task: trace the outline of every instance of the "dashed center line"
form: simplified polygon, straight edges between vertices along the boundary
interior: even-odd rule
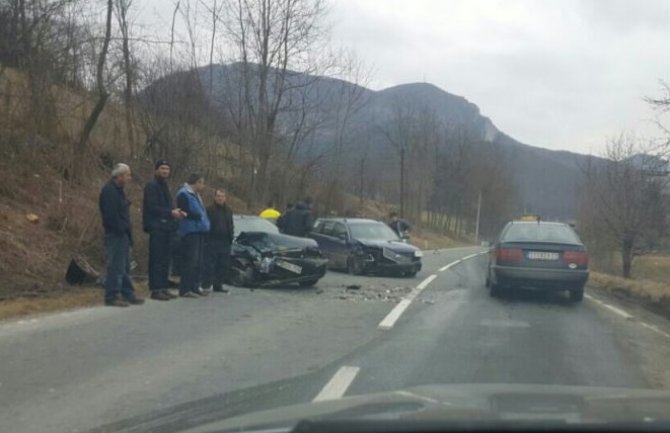
[[[387,330],[392,328],[411,303],[431,282],[437,278],[437,274],[432,274],[425,279],[418,285],[402,300],[396,305],[378,325],[378,329]],[[482,254],[488,253],[485,251],[483,252],[477,253],[467,256],[448,264],[442,268],[439,269],[440,273],[464,261],[475,257]]]
[[[330,380],[313,400],[313,402],[338,399],[343,396],[359,372],[361,368],[353,366],[342,366],[334,375]]]

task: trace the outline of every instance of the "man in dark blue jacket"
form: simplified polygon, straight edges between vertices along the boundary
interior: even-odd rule
[[[130,269],[129,262],[130,248],[133,243],[129,209],[130,203],[126,197],[124,188],[132,178],[129,166],[125,164],[116,164],[112,171],[112,179],[105,184],[100,193],[99,204],[105,236],[104,243],[106,256],[105,295],[105,305],[121,307],[126,307],[130,304],[137,305],[145,303],[143,299],[136,297],[129,273]],[[123,299],[118,299],[120,294]]]
[[[203,276],[203,265],[205,236],[210,229],[210,222],[203,202],[199,194],[203,190],[205,185],[203,177],[197,174],[192,174],[178,192],[177,197],[177,207],[183,211],[185,217],[179,223],[177,232],[181,242],[181,265],[180,296],[187,297],[205,296],[207,293],[200,288],[201,280]]]
[[[234,237],[234,228],[233,211],[226,203],[227,195],[226,190],[222,188],[218,188],[215,192],[213,204],[207,208],[207,213],[210,223],[210,230],[206,238],[205,247],[205,274],[203,287],[212,287],[213,292],[227,292],[223,284],[229,279],[231,255],[231,247]]]
[[[179,220],[183,219],[183,214],[181,210],[173,206],[173,199],[167,181],[170,175],[171,168],[168,162],[164,160],[158,160],[155,164],[154,178],[145,185],[143,207],[143,227],[145,232],[149,233],[149,260],[148,267],[149,287],[152,299],[166,301],[175,297],[167,291],[170,260],[171,242]]]

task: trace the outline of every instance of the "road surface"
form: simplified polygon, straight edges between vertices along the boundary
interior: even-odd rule
[[[122,309],[99,307],[0,324],[0,432],[171,431],[240,414],[289,404],[438,383],[504,383],[615,386],[646,388],[670,387],[668,321],[631,306],[623,306],[594,292],[581,304],[571,304],[565,295],[519,292],[503,299],[490,299],[483,280],[487,258],[478,247],[426,252],[423,271],[413,279],[352,276],[331,271],[315,289],[288,288],[267,290],[232,289],[230,294],[214,294],[204,299],[182,299]]]

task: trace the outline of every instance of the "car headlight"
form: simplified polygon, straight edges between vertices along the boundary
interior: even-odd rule
[[[414,252],[414,256],[418,258],[423,257],[423,252],[420,250],[418,250]]]

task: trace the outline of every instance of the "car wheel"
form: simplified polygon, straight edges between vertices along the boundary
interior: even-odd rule
[[[582,286],[581,288],[569,290],[569,295],[570,301],[575,302],[580,302],[583,300],[584,294],[584,289]]]
[[[233,266],[231,270],[232,277],[230,278],[232,285],[240,287],[255,287],[259,284],[255,281],[253,268],[250,265],[246,265],[240,268]]]
[[[318,280],[309,280],[305,281],[300,281],[299,284],[300,287],[313,287],[316,283],[317,285]]]
[[[356,275],[362,275],[363,273],[363,267],[361,262],[353,257],[349,257],[347,261],[347,270],[349,274]]]

